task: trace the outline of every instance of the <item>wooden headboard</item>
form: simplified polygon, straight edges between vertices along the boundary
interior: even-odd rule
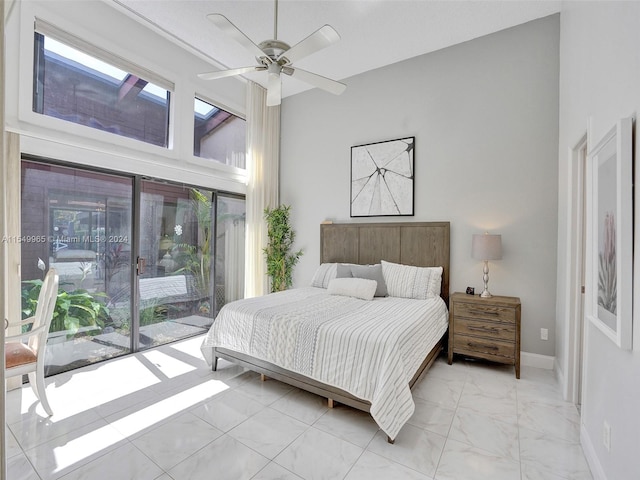
[[[321,263],[341,263],[376,264],[383,260],[391,262],[423,267],[428,266],[443,266],[441,296],[448,306],[449,300],[450,226],[450,222],[405,222],[403,223],[351,223],[321,224]]]

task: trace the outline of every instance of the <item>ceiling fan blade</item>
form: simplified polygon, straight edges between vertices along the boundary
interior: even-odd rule
[[[230,37],[243,46],[255,56],[259,58],[266,54],[249,38],[237,27],[223,15],[219,14],[208,14],[207,18]]]
[[[340,40],[340,36],[336,30],[329,25],[325,25],[280,55],[279,59],[285,57],[291,64],[335,43]]]
[[[347,86],[343,83],[297,68],[283,68],[283,72],[291,76],[336,95],[339,95],[345,91]]]
[[[198,74],[198,77],[205,80],[212,80],[231,76],[240,75],[248,72],[265,70],[267,67],[257,66],[252,66],[248,67],[244,67],[226,70],[217,71]]]
[[[281,79],[279,73],[271,73],[271,71],[268,75],[267,93],[266,106],[276,106],[281,104]]]

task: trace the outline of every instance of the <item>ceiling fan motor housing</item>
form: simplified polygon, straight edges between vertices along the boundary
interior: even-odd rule
[[[271,39],[272,40],[266,40],[258,44],[258,46],[273,62],[277,62],[283,65],[290,63],[286,57],[283,57],[279,59],[280,55],[290,49],[289,45],[283,41]],[[260,61],[259,57],[257,60]]]

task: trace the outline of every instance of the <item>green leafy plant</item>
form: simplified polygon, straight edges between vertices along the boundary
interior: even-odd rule
[[[267,273],[271,280],[271,291],[276,292],[284,290],[291,287],[293,268],[298,262],[300,257],[303,253],[301,249],[292,254],[291,252],[295,238],[295,233],[289,224],[290,206],[286,205],[281,205],[273,209],[267,207],[264,211],[264,217],[267,223],[267,234],[268,240],[267,247],[263,249],[266,258],[267,268]]]
[[[168,307],[165,305],[158,305],[154,303],[144,308],[140,309],[139,314],[139,326],[145,326],[157,323],[161,323],[167,320],[168,316]]]
[[[70,292],[60,289],[57,295],[56,303],[49,332],[68,331],[70,335],[74,335],[81,327],[93,326],[102,329],[109,318],[109,310],[99,298],[107,296],[103,293],[91,293],[83,289],[78,289]],[[24,286],[21,293],[22,297],[22,317],[26,318],[34,315],[37,305],[38,297],[42,284],[42,279],[23,281]]]
[[[178,263],[184,266],[171,273],[174,274],[182,274],[187,272],[193,275],[196,279],[198,290],[203,293],[208,293],[210,289],[211,261],[211,211],[212,205],[210,199],[197,189],[192,188],[190,201],[191,209],[197,220],[199,245],[191,245],[187,243],[181,243],[176,241],[175,250],[175,256]]]

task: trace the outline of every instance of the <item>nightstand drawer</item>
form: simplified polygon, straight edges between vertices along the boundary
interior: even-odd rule
[[[515,352],[515,346],[513,342],[507,342],[495,340],[489,340],[478,337],[474,337],[456,334],[454,338],[454,347],[456,352],[475,356],[491,360],[495,357],[500,357],[504,359],[513,359]]]
[[[515,342],[516,332],[515,324],[510,323],[488,322],[484,320],[474,320],[456,317],[454,323],[454,335],[460,335],[481,336],[493,339],[499,339],[507,341]]]
[[[491,304],[482,304],[477,302],[473,303],[456,302],[454,306],[454,313],[455,317],[463,317],[480,318],[500,322],[515,323],[516,316],[514,308]]]

